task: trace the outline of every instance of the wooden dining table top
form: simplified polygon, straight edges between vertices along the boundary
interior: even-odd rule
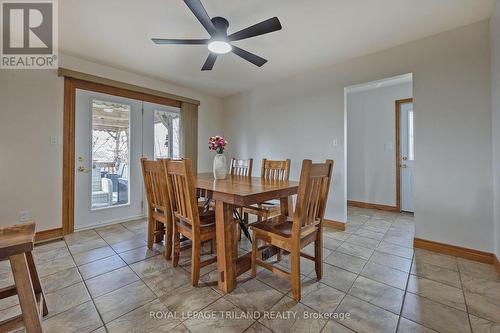
[[[212,173],[200,173],[195,176],[194,183],[196,188],[210,192],[214,200],[219,200],[236,205],[249,205],[296,194],[298,190],[299,183],[297,181],[283,180],[268,180],[258,177],[239,176],[235,175],[229,175],[224,179],[215,180]]]

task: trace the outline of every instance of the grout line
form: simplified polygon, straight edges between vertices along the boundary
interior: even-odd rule
[[[455,259],[457,262],[457,267],[459,278],[462,294],[463,297],[466,310],[467,318],[471,332],[474,332],[470,318],[469,311],[469,309],[467,301],[465,294],[465,290],[463,284],[462,278],[462,274],[460,269],[460,265],[458,265],[458,262],[456,258]]]

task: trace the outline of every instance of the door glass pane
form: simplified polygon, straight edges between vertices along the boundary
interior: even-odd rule
[[[408,113],[408,159],[412,161],[414,160],[414,114],[413,110],[409,110]]]
[[[98,209],[120,205],[129,204],[129,160],[130,148],[129,144],[130,140],[130,113],[131,107],[127,105],[96,100],[92,100],[92,146],[91,205],[92,209]]]
[[[177,112],[172,112],[160,110],[154,110],[154,152],[155,158],[178,158],[180,155],[180,114]]]

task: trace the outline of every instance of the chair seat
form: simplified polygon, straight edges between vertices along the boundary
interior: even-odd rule
[[[250,228],[253,230],[261,230],[275,234],[286,238],[290,238],[292,233],[293,219],[287,216],[281,215],[276,216],[263,221],[250,224]]]
[[[205,227],[213,225],[215,225],[215,211],[211,210],[204,210],[203,207],[199,207],[200,225],[201,227]]]

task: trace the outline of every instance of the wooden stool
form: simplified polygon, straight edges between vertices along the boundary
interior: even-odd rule
[[[17,294],[18,296],[22,314],[12,318],[0,322],[0,332],[16,330],[24,326],[28,333],[42,332],[41,317],[48,314],[48,310],[32,254],[35,231],[35,223],[23,224],[0,228],[0,260],[9,260],[11,267],[15,283],[14,285],[0,289],[0,299],[6,298]]]

